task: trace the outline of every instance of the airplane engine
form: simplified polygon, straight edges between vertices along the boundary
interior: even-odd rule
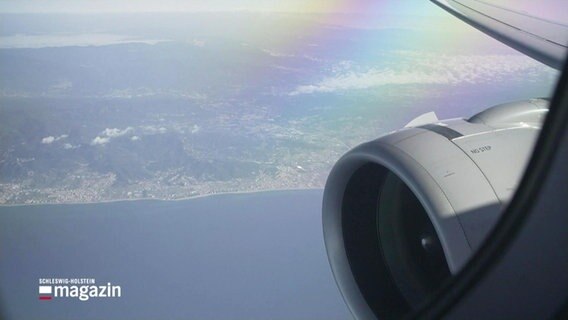
[[[428,295],[439,289],[443,282],[462,269],[498,221],[502,209],[514,192],[530,156],[548,107],[548,101],[543,98],[493,106],[469,119],[455,119],[426,123],[419,117],[403,129],[358,146],[343,156],[332,169],[325,187],[323,203],[323,227],[327,253],[336,282],[353,315],[359,319],[390,318],[402,315],[417,308]]]

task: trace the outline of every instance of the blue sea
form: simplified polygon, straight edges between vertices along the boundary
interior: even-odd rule
[[[177,201],[140,200],[90,204],[74,204],[0,207],[0,291],[4,318],[23,319],[302,319],[349,319],[350,315],[334,282],[326,256],[321,225],[321,190],[302,190],[220,195]],[[93,298],[83,302],[75,298],[55,298],[46,301],[38,299],[39,278],[82,278],[95,279],[97,285],[121,285],[120,298]]]

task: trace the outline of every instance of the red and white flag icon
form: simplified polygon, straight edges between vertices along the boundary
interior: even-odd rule
[[[39,299],[42,300],[51,300],[52,298],[52,286],[39,286]]]

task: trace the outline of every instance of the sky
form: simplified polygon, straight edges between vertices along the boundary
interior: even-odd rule
[[[387,13],[396,15],[419,16],[441,16],[446,14],[428,0],[284,0],[142,0],[0,0],[0,14],[11,13],[125,13],[152,12],[191,12],[214,11],[240,11],[273,12],[316,13],[363,13],[383,16]],[[463,0],[467,1],[477,1],[489,3],[549,20],[565,23],[568,10],[568,0]]]
[[[371,7],[386,12],[395,11],[400,14],[438,14],[436,8],[426,0],[407,0],[403,1],[383,0],[252,0],[201,0],[197,1],[169,0],[135,0],[47,0],[43,1],[33,0],[0,0],[0,13],[57,13],[61,12],[78,13],[136,12],[222,11],[235,11],[239,10],[250,11],[283,12],[325,12],[358,13],[367,12]]]

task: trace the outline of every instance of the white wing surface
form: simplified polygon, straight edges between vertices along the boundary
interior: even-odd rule
[[[562,68],[568,47],[568,25],[561,22],[557,22],[537,17],[528,12],[521,12],[479,0],[430,0],[436,4],[474,27],[509,46],[549,66],[558,70]]]

